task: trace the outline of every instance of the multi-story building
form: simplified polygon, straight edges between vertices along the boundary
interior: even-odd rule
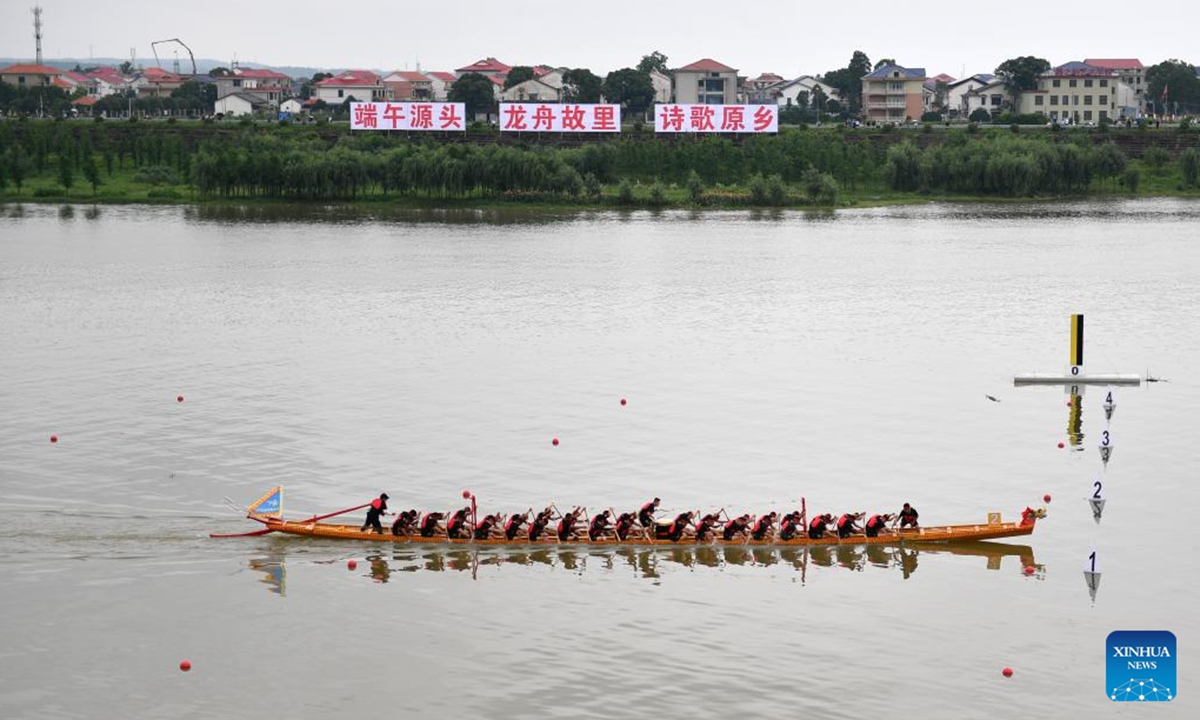
[[[737,70],[709,58],[704,58],[674,71],[674,102],[684,104],[735,104],[738,100],[738,81]]]
[[[745,84],[745,99],[748,104],[771,104],[776,103],[776,97],[775,88],[785,82],[785,78],[773,73],[762,73],[757,77],[747,80]]]
[[[778,84],[772,87],[771,91],[775,98],[775,102],[782,107],[793,105],[808,107],[812,106],[818,87],[827,100],[837,100],[840,104],[841,100],[840,90],[821,81],[814,76],[803,75],[796,78]]]
[[[383,78],[383,82],[391,88],[394,100],[399,101],[433,101],[433,82],[431,78],[419,72],[411,71],[396,71]]]
[[[1115,58],[1113,59],[1085,59],[1083,62],[1091,66],[1112,70],[1116,72],[1121,81],[1133,89],[1138,115],[1145,114],[1147,84],[1145,74],[1145,69],[1140,60],[1131,58],[1122,59]]]
[[[256,98],[259,102],[256,107],[264,106],[271,109],[278,109],[281,102],[290,95],[291,78],[283,74],[267,69],[255,69],[235,68],[230,75],[213,77],[212,82],[216,86],[218,100],[234,93]]]
[[[1116,71],[1073,60],[1037,77],[1037,89],[1021,93],[1019,108],[1022,113],[1042,113],[1054,121],[1075,124],[1089,124],[1137,116],[1138,108],[1133,88],[1123,82]]]
[[[68,90],[72,85],[62,79],[64,72],[60,69],[42,65],[30,64],[17,64],[0,69],[0,81],[21,88],[46,87],[60,87]]]
[[[456,82],[457,78],[453,73],[441,71],[427,73],[431,83],[432,99],[435,101],[448,101],[449,91],[452,85]]]
[[[906,68],[895,65],[885,65],[864,76],[862,80],[862,98],[863,114],[866,119],[878,122],[902,123],[908,120],[918,119],[923,114],[926,73],[923,68]]]

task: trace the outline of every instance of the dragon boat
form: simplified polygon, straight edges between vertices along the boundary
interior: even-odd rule
[[[989,512],[983,522],[903,528],[888,528],[871,537],[860,531],[840,538],[836,533],[817,538],[800,535],[785,540],[775,536],[759,540],[748,536],[727,540],[719,536],[701,540],[688,536],[676,540],[660,537],[661,533],[631,533],[621,540],[611,535],[590,540],[585,533],[561,542],[552,531],[534,542],[521,534],[510,540],[504,537],[472,538],[452,538],[443,533],[435,535],[380,533],[363,529],[357,524],[322,522],[330,518],[366,508],[370,503],[339,511],[300,519],[284,519],[282,511],[282,488],[278,487],[245,510],[247,518],[261,524],[263,528],[251,532],[230,534],[209,534],[214,538],[249,537],[274,533],[328,539],[367,541],[376,543],[472,546],[510,546],[519,547],[542,546],[692,546],[700,545],[747,546],[894,545],[924,543],[953,543],[1001,539],[1031,535],[1039,519],[1046,517],[1046,509],[1028,507],[1019,513],[1021,520],[1005,521],[999,512]],[[475,496],[464,493],[474,508]],[[664,525],[671,521],[660,521]]]

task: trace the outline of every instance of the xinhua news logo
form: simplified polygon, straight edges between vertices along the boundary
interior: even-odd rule
[[[1107,637],[1106,692],[1110,700],[1117,702],[1158,702],[1171,701],[1177,693],[1177,668],[1176,637],[1170,631],[1114,631]]]

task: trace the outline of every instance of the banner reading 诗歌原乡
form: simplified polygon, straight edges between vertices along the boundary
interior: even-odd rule
[[[352,130],[454,131],[465,131],[466,123],[465,103],[419,102],[353,102],[351,106],[350,120]]]
[[[723,105],[701,104],[659,104],[654,107],[655,129],[656,133],[773,133],[778,132],[778,105]]]
[[[619,104],[537,103],[506,103],[500,104],[500,131],[505,132],[582,132],[586,133],[619,132],[621,128],[621,112]]]

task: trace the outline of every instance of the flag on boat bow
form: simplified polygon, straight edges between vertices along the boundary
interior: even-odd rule
[[[280,518],[282,515],[282,486],[277,486],[249,507],[247,513],[247,517],[274,518]]]

